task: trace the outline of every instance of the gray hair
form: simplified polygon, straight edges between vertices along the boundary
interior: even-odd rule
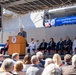
[[[39,59],[43,59],[43,53],[41,52],[37,52],[36,55]]]
[[[11,69],[12,66],[14,66],[13,60],[9,58],[7,59],[5,59],[2,64],[3,64],[4,69],[7,70]]]
[[[34,54],[31,58],[32,65],[33,64],[34,64],[38,61],[38,57],[35,55]]]
[[[46,58],[45,63],[45,67],[49,65],[50,64],[55,63],[52,61],[54,60],[50,58]]]
[[[18,53],[13,53],[12,55],[12,59],[13,59],[17,58],[15,57],[19,55]]]
[[[72,65],[76,67],[76,53],[72,58]]]

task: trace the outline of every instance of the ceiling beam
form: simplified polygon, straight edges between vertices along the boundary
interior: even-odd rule
[[[9,3],[5,3],[4,6],[5,7],[7,7],[17,5],[25,3],[28,3],[27,0],[19,0],[21,1],[17,1]],[[32,2],[37,0],[29,0],[29,2]]]

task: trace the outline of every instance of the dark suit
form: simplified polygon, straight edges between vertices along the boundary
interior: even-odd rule
[[[55,50],[56,43],[54,42],[49,42],[48,46],[47,50],[48,48],[48,52],[50,55],[50,50]]]
[[[25,31],[22,32],[20,32],[19,31],[18,36],[23,36],[25,39],[27,36]]]
[[[47,43],[46,42],[42,42],[39,47],[39,50],[44,50],[44,55],[45,53],[45,51],[47,47]]]
[[[41,60],[43,59],[39,60],[39,64],[38,65],[43,68],[44,68],[45,62],[45,60]]]
[[[59,49],[61,52],[62,55],[63,53],[64,42],[62,40],[61,42],[59,41],[56,46],[56,50],[58,51]]]
[[[70,39],[67,41],[68,40],[64,40],[64,50],[66,50],[69,55],[70,53],[70,51],[72,47],[72,43]]]

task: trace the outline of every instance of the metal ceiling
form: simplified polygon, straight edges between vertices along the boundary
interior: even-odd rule
[[[16,13],[20,13],[23,14],[34,11],[47,9],[60,7],[63,6],[70,5],[71,3],[71,5],[76,3],[76,0],[0,0],[0,5],[4,6],[3,7]]]

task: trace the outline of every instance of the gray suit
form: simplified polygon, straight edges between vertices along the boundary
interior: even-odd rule
[[[38,66],[39,65],[32,64],[27,70],[26,75],[41,75],[43,70],[44,69]]]
[[[69,65],[65,65],[67,66],[63,66],[62,69],[62,74],[65,75],[76,75],[76,68],[73,67],[75,66]]]
[[[18,34],[19,36],[23,36],[25,39],[27,36],[25,31],[22,32],[19,32]]]

